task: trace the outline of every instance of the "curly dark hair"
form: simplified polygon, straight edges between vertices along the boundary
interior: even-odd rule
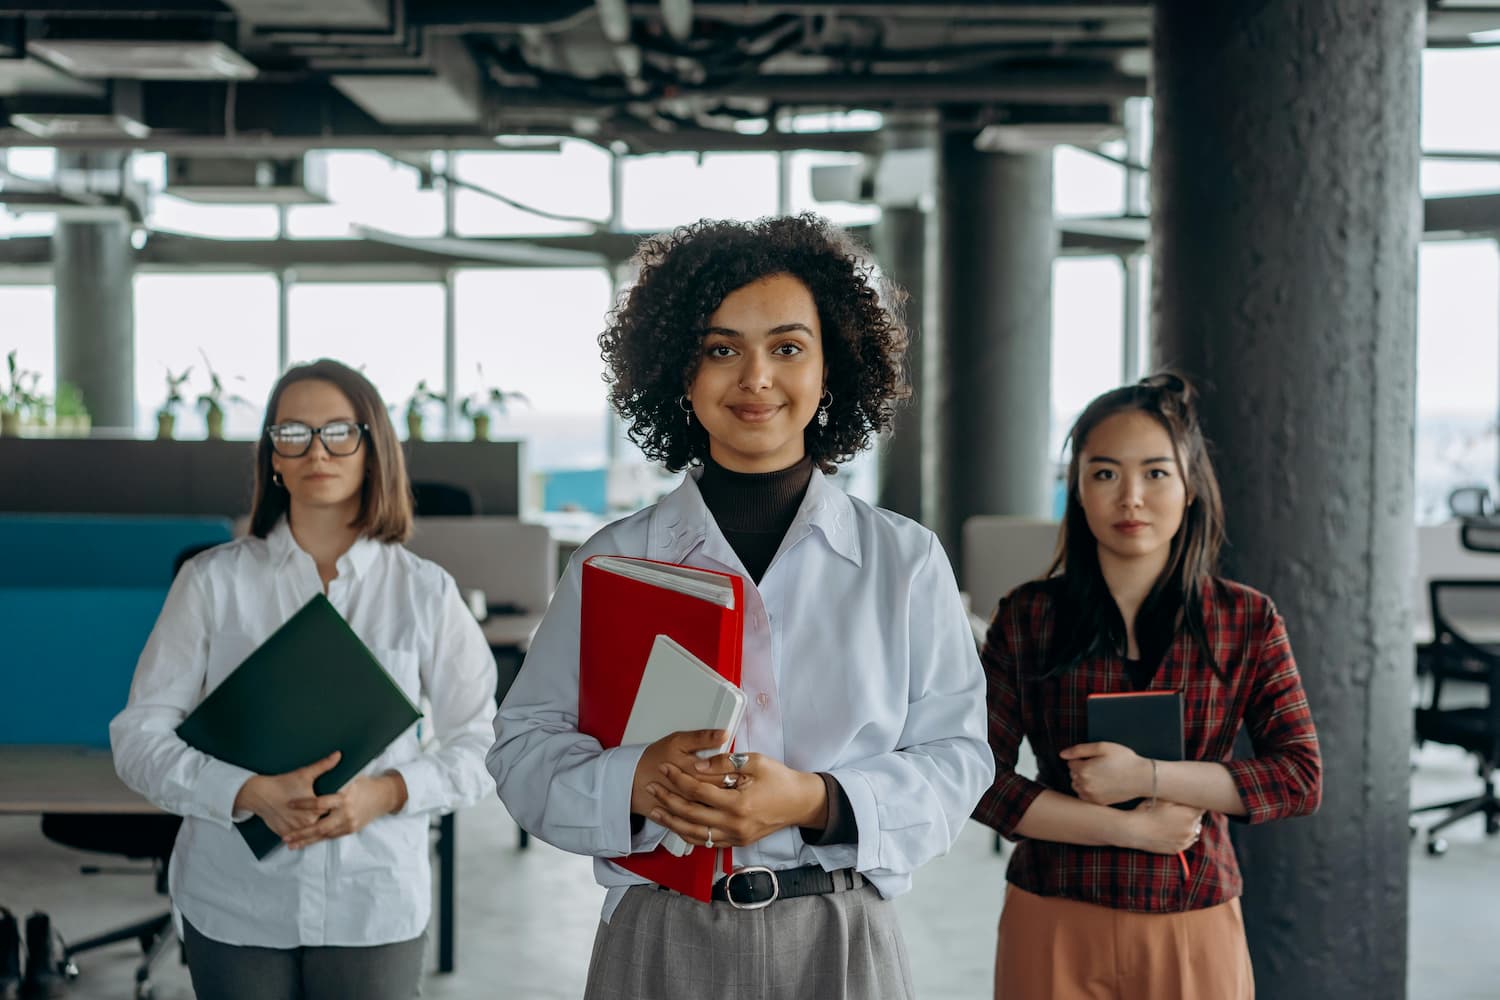
[[[686,422],[679,401],[697,371],[707,319],[730,293],[762,278],[787,273],[808,287],[818,309],[831,403],[826,427],[811,422],[805,432],[806,452],[825,474],[869,445],[872,435],[891,426],[896,402],[911,396],[903,365],[908,335],[902,312],[906,294],[873,269],[867,252],[846,232],[811,213],[749,222],[706,220],[642,241],[633,259],[639,276],[611,315],[599,342],[609,371],[610,401],[629,426],[629,437],[648,456],[675,472],[708,455],[708,434],[698,421]]]

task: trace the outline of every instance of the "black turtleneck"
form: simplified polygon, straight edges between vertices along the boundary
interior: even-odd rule
[[[766,473],[742,473],[729,470],[705,455],[703,472],[697,486],[712,517],[754,581],[758,584],[778,550],[805,497],[813,469],[810,456],[785,469]],[[805,842],[818,846],[859,842],[853,807],[840,784],[830,774],[819,772],[825,786],[828,804],[827,825],[822,829],[800,828]]]
[[[812,473],[812,462],[809,456],[786,469],[765,473],[743,473],[731,471],[705,456],[703,474],[698,481],[698,487],[708,509],[754,581],[759,583],[774,557],[804,498]]]

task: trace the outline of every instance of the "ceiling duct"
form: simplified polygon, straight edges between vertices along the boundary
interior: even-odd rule
[[[461,39],[446,35],[428,34],[426,41],[427,68],[409,72],[340,73],[329,78],[332,85],[369,115],[383,124],[398,126],[449,125],[477,125],[483,116],[482,84],[478,68]]]
[[[76,77],[91,79],[177,80],[244,80],[257,76],[257,67],[222,42],[207,41],[92,39],[41,39],[27,42],[28,52]]]
[[[117,81],[110,88],[110,98],[106,101],[85,98],[48,96],[14,98],[8,102],[11,126],[43,140],[144,139],[152,132],[141,113],[141,85],[133,81]]]
[[[328,202],[323,158],[317,156],[286,159],[257,159],[245,157],[216,157],[169,155],[166,160],[166,184],[164,193],[192,201],[245,204],[323,204]]]
[[[319,0],[315,4],[302,0],[225,0],[226,5],[232,8],[246,21],[260,28],[294,27],[301,29],[324,29],[342,31],[380,30],[389,28],[392,20],[392,4],[402,0]]]

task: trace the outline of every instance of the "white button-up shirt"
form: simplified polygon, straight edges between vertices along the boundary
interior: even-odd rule
[[[187,563],[176,578],[137,666],[127,706],[110,724],[115,766],[125,783],[165,810],[185,817],[170,864],[170,886],[174,907],[205,936],[227,944],[282,948],[302,946],[369,946],[409,940],[424,932],[430,917],[431,893],[428,828],[430,815],[476,802],[490,787],[482,759],[489,742],[495,683],[494,660],[477,623],[446,571],[398,546],[361,538],[339,560],[327,597],[412,701],[429,700],[430,714],[399,737],[361,773],[400,772],[408,798],[400,813],[377,818],[356,834],[319,842],[295,852],[280,847],[258,862],[232,825],[233,801],[251,773],[191,748],[173,732],[186,715],[276,629],[323,589],[314,559],[297,545],[284,518],[264,540],[250,537],[210,550]],[[337,692],[308,690],[334,713],[339,707]],[[421,746],[418,730],[437,739],[435,746]]]
[[[858,843],[813,847],[790,827],[734,851],[735,865],[854,867],[888,898],[909,889],[914,869],[948,850],[995,771],[986,736],[985,684],[969,625],[946,555],[931,531],[907,518],[853,500],[815,470],[800,509],[758,587],[752,582],[704,503],[694,473],[660,503],[602,529],[574,555],[497,717],[487,764],[508,810],[526,830],[566,851],[595,856],[595,877],[607,890],[603,919],[608,920],[626,887],[644,880],[606,860],[656,847],[665,831],[651,821],[633,838],[629,818],[632,780],[644,746],[602,749],[599,741],[577,732],[581,566],[593,554],[624,554],[745,575],[742,686],[749,700],[735,748],[774,757],[799,770],[830,772],[849,796],[858,830]]]

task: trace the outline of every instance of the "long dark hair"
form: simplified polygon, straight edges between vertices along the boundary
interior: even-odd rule
[[[276,384],[269,397],[257,447],[254,492],[250,517],[250,535],[264,539],[289,508],[289,493],[274,481],[271,442],[265,430],[275,419],[281,395],[290,384],[306,380],[323,380],[337,387],[352,404],[355,421],[367,427],[361,447],[365,448],[365,477],[361,487],[359,512],[351,526],[358,527],[362,536],[384,542],[404,542],[412,532],[414,506],[401,448],[384,403],[372,383],[361,373],[335,360],[323,359],[289,369]]]
[[[1187,630],[1203,659],[1222,680],[1228,677],[1214,657],[1205,622],[1205,593],[1213,584],[1224,539],[1223,512],[1220,491],[1197,415],[1196,392],[1187,380],[1175,372],[1162,372],[1099,396],[1088,405],[1072,427],[1067,440],[1071,456],[1068,470],[1066,507],[1057,549],[1046,576],[1056,579],[1058,616],[1051,634],[1055,637],[1045,665],[1048,677],[1062,674],[1087,657],[1125,649],[1127,631],[1123,617],[1105,582],[1099,562],[1097,541],[1089,528],[1080,495],[1080,457],[1091,431],[1106,419],[1124,412],[1142,412],[1159,422],[1169,435],[1188,497],[1182,522],[1172,540],[1168,560],[1137,613],[1135,632],[1143,661],[1155,666],[1165,654],[1180,623]]]

